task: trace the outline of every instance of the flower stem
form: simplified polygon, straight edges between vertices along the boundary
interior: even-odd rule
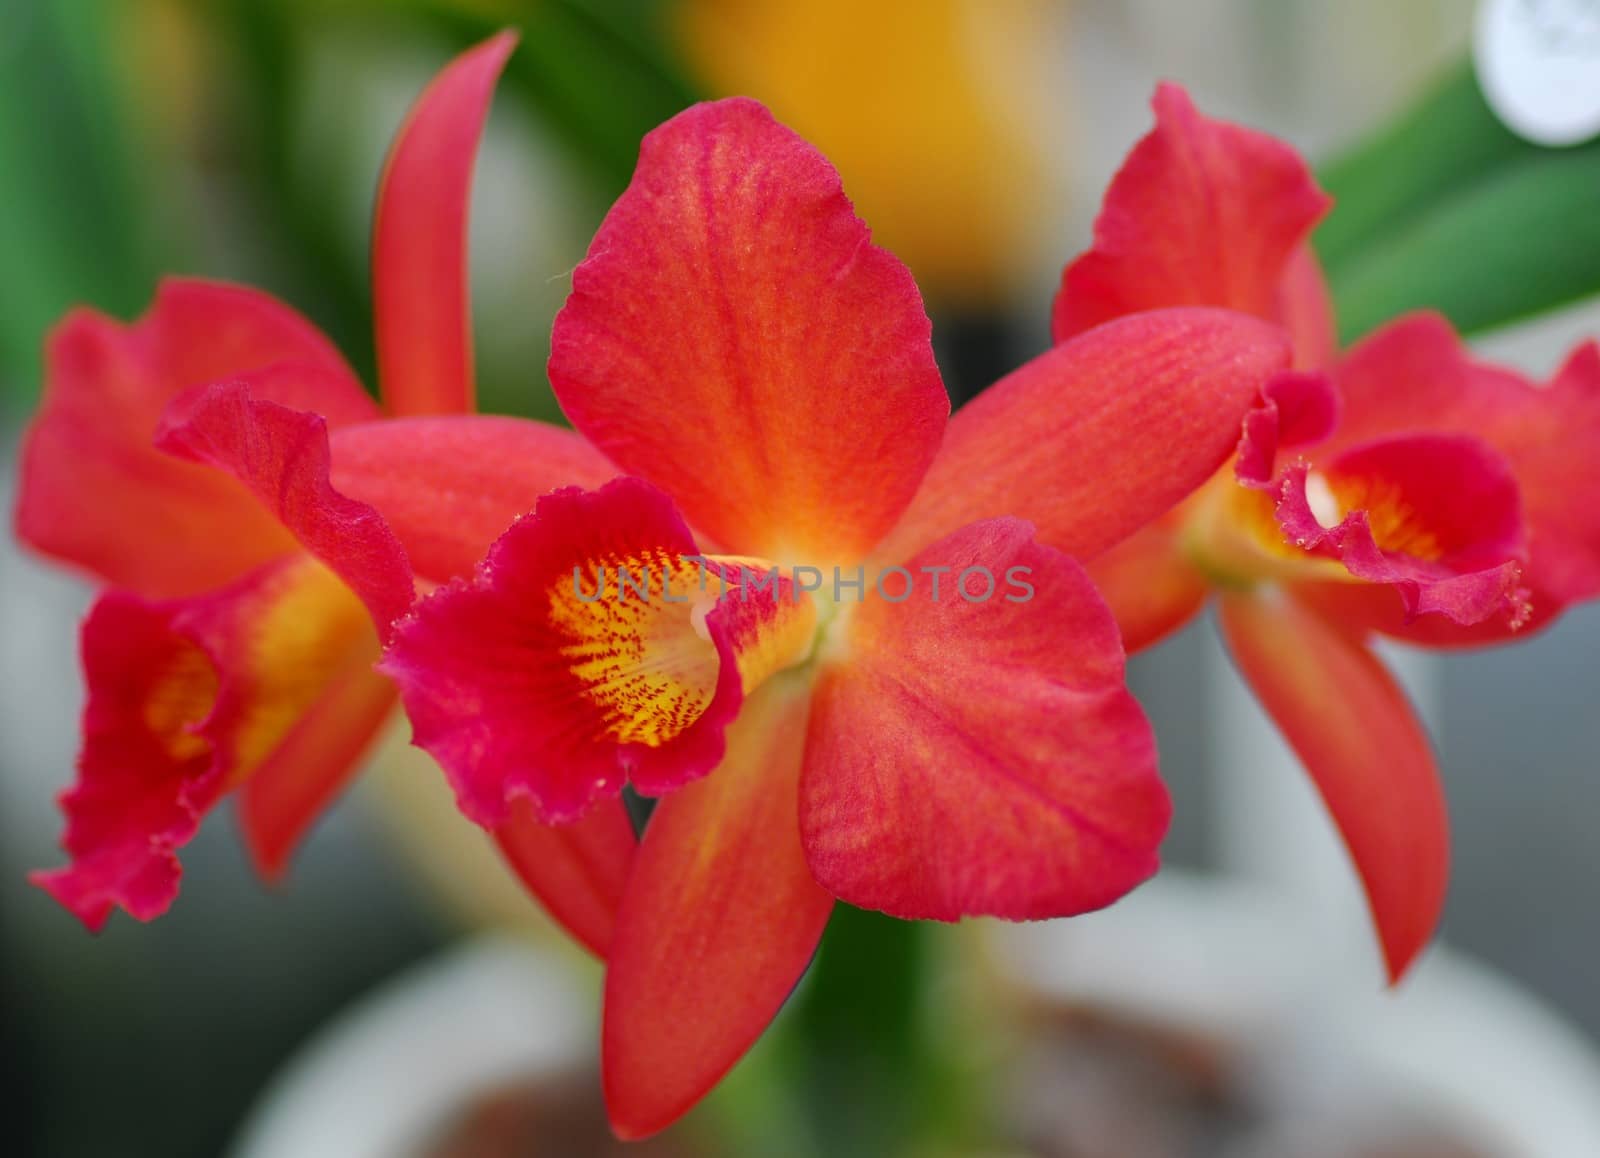
[[[929,1045],[924,1013],[930,951],[927,931],[921,923],[901,921],[841,904],[834,914],[804,988],[797,994],[791,1029],[796,1036],[802,1081],[814,1128],[829,1158],[883,1157],[903,1153],[928,1118],[928,1105],[937,1081],[937,1067]]]

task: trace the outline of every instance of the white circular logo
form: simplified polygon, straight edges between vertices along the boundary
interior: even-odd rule
[[[1475,60],[1479,83],[1492,110],[1512,132],[1534,143],[1549,146],[1575,145],[1600,135],[1600,0],[1483,0],[1478,11],[1475,41]]]

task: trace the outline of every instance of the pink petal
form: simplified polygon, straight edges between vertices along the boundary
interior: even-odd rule
[[[161,914],[176,895],[180,870],[176,854],[220,796],[269,762],[296,754],[318,762],[303,774],[337,776],[339,759],[357,752],[371,733],[372,717],[330,711],[321,699],[329,690],[368,673],[378,653],[377,639],[364,607],[326,568],[300,553],[264,566],[213,594],[158,603],[115,592],[100,599],[83,627],[83,654],[88,690],[78,784],[62,797],[70,867],[36,875],[36,881],[95,930],[116,905],[143,921]],[[313,736],[297,731],[309,721]]]
[[[1156,127],[1134,147],[1109,188],[1095,227],[1095,247],[1066,267],[1054,307],[1052,329],[1057,342],[1127,313],[1172,306],[1224,306],[1280,322],[1289,304],[1298,330],[1315,321],[1307,303],[1303,264],[1291,271],[1290,262],[1330,204],[1295,149],[1264,134],[1200,115],[1181,87],[1164,83],[1155,94]],[[1294,283],[1285,302],[1285,283],[1292,273]],[[1326,345],[1328,338],[1320,335],[1310,343]]]
[[[1416,315],[1391,324],[1358,345],[1339,368],[1338,381],[1347,403],[1339,444],[1351,444],[1389,435],[1453,433],[1478,437],[1505,457],[1517,481],[1529,537],[1526,576],[1538,621],[1548,623],[1568,604],[1600,594],[1600,350],[1592,341],[1577,348],[1549,386],[1544,389],[1507,370],[1473,359],[1445,320],[1433,315]]]
[[[1330,379],[1322,373],[1288,372],[1273,377],[1263,387],[1257,405],[1246,415],[1234,465],[1235,476],[1247,485],[1260,486],[1271,482],[1284,464],[1281,458],[1282,451],[1324,442],[1333,434],[1338,422],[1340,399]]]
[[[304,548],[330,568],[363,599],[382,633],[409,608],[413,594],[412,572],[398,541],[373,508],[342,495],[331,486],[327,422],[320,416],[264,400],[275,392],[264,388],[283,376],[305,381],[301,368],[285,368],[193,390],[174,401],[163,417],[155,442],[165,452],[231,474]]]
[[[468,215],[473,165],[495,84],[518,39],[508,30],[462,54],[441,71],[414,105],[391,150],[380,183],[373,233],[373,302],[380,384],[388,411],[397,415],[469,412],[474,408],[472,341],[467,274]]]
[[[1517,485],[1503,458],[1476,439],[1444,435],[1419,435],[1380,440],[1349,448],[1319,467],[1317,475],[1345,515],[1336,526],[1324,526],[1313,511],[1308,494],[1309,468],[1303,462],[1289,469],[1277,485],[1277,518],[1288,541],[1308,552],[1338,559],[1353,577],[1394,586],[1409,618],[1437,612],[1461,624],[1473,624],[1502,613],[1514,628],[1527,616],[1528,594],[1520,582],[1526,547]]]
[[[512,801],[526,796],[539,820],[573,821],[596,801],[619,792],[625,777],[650,796],[671,790],[707,773],[723,757],[723,734],[747,692],[769,672],[750,663],[782,665],[796,646],[808,646],[814,633],[815,610],[786,577],[758,591],[733,581],[724,595],[722,579],[699,556],[693,537],[666,496],[641,480],[623,477],[592,493],[570,488],[547,495],[497,541],[471,581],[457,581],[426,598],[399,630],[383,667],[398,683],[419,744],[441,763],[467,816],[490,828],[503,823]],[[622,584],[621,571],[632,577],[632,593]]]
[[[979,913],[1023,920],[1072,915],[1109,905],[1154,873],[1170,810],[1149,725],[1123,682],[1123,654],[1115,624],[1081,568],[1064,554],[1034,544],[1028,524],[1001,518],[963,528],[907,563],[917,582],[903,602],[879,596],[853,608],[838,660],[820,675],[806,745],[800,812],[802,841],[817,881],[845,902],[903,917],[951,920]],[[993,581],[991,597],[977,600],[989,581],[966,568],[987,568]]]

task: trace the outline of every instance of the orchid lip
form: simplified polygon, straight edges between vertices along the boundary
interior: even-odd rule
[[[1334,582],[1360,582],[1336,561],[1308,553],[1305,542],[1291,539],[1280,524],[1277,509],[1282,497],[1281,482],[1269,488],[1238,482],[1231,471],[1217,475],[1193,500],[1180,540],[1186,558],[1214,587],[1245,592],[1265,583],[1311,579]],[[1318,471],[1307,474],[1306,494],[1320,523],[1331,513],[1335,526],[1342,517],[1341,506],[1330,484]]]

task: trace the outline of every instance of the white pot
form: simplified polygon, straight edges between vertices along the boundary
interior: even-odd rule
[[[245,1123],[231,1152],[234,1158],[398,1158],[440,1132],[485,1094],[517,1081],[558,1073],[593,1056],[595,1002],[557,954],[509,937],[485,937],[467,943],[406,972],[360,1000],[321,1030],[274,1079]]]
[[[995,934],[998,963],[1014,982],[1043,998],[1094,1005],[1144,1021],[1214,1036],[1268,1062],[1266,1079],[1282,1097],[1344,1095],[1346,1109],[1374,1097],[1425,1110],[1435,1122],[1498,1158],[1587,1158],[1600,1154],[1600,1058],[1593,1046],[1533,997],[1493,971],[1445,948],[1434,948],[1395,992],[1372,985],[1369,972],[1349,969],[1350,954],[1331,942],[1328,922],[1257,887],[1169,872],[1107,911],[1068,921],[1002,927]]]

